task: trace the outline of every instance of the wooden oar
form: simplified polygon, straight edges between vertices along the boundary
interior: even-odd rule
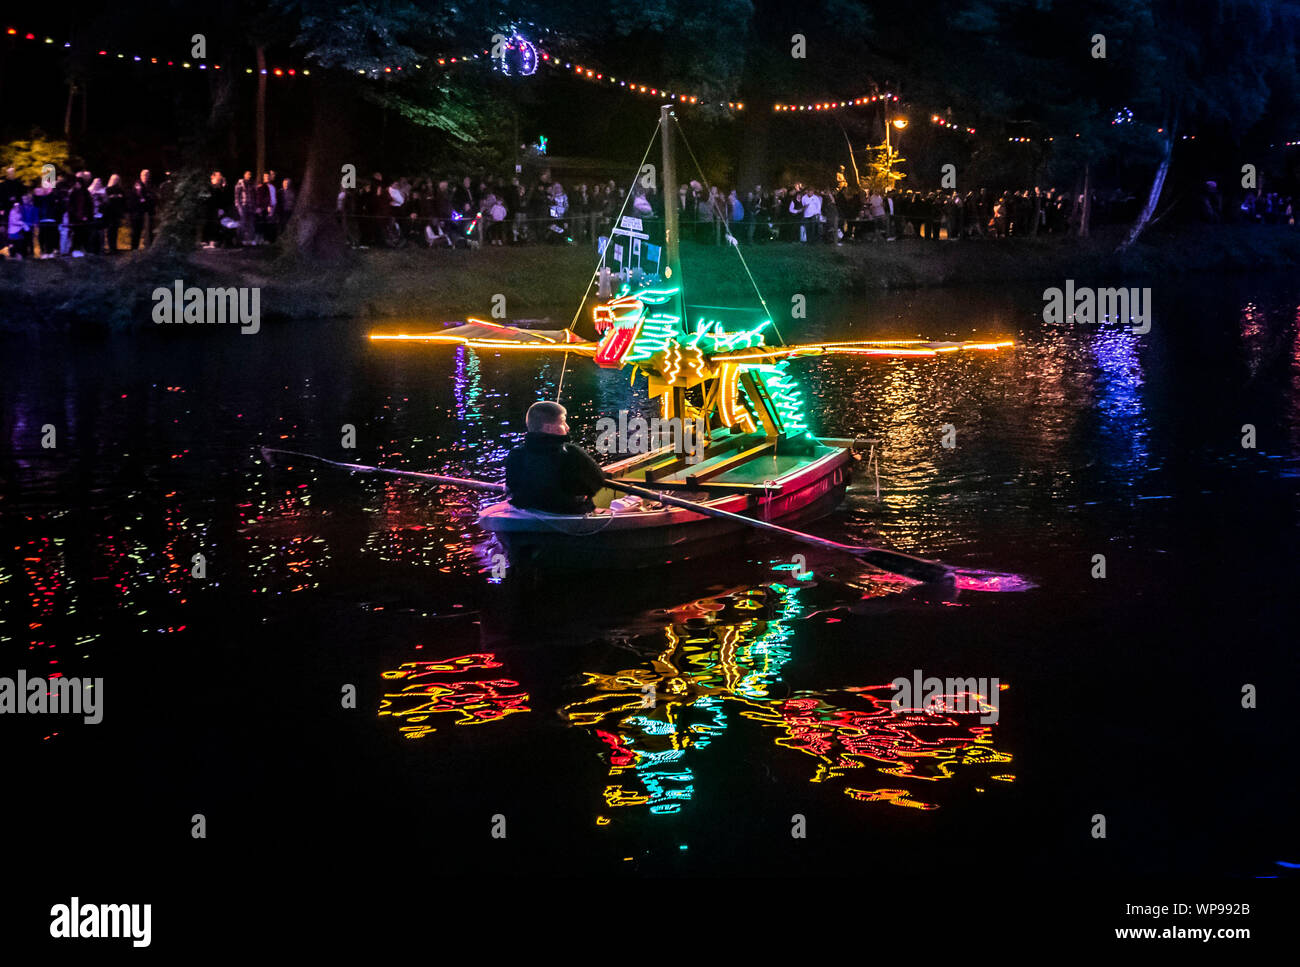
[[[692,511],[704,515],[732,521],[762,530],[778,534],[790,539],[856,556],[882,570],[927,583],[950,581],[954,580],[954,572],[944,564],[912,556],[901,552],[863,545],[848,545],[749,517],[607,478],[605,483],[610,488]]]
[[[946,565],[890,550],[863,545],[848,545],[763,521],[693,502],[641,487],[606,478],[606,485],[611,488],[708,516],[728,520],[758,529],[778,534],[790,539],[856,556],[882,570],[927,583],[953,580],[955,574]],[[387,474],[439,484],[500,493],[505,493],[505,485],[493,482],[335,461],[302,452],[264,447],[260,449],[268,464],[272,462],[270,454],[280,454],[307,459],[355,472]]]
[[[393,469],[335,461],[305,453],[273,448],[262,447],[261,452],[268,463],[273,462],[268,454],[274,453],[299,457],[356,472],[385,474],[410,478],[443,485],[449,485],[499,493],[504,493],[506,489],[504,484],[472,479]]]

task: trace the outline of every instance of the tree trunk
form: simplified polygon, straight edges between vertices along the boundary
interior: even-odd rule
[[[769,185],[772,176],[769,165],[769,144],[771,132],[771,111],[751,110],[747,108],[744,113],[740,163],[738,167],[736,184],[738,191],[751,189],[754,185]]]
[[[1150,222],[1158,204],[1171,162],[1175,130],[1171,124],[1167,129],[1168,136],[1164,143],[1161,159],[1154,176],[1147,200],[1122,242],[1116,249],[1117,253],[1123,253],[1134,244]]]
[[[259,44],[256,48],[256,58],[258,77],[256,108],[256,118],[255,179],[259,179],[266,170],[266,89],[267,81],[265,51],[265,47]]]
[[[65,141],[71,141],[71,133],[73,104],[75,95],[77,91],[77,86],[75,82],[69,82],[68,95],[65,108],[64,127],[64,137]]]
[[[280,242],[281,252],[287,257],[324,265],[338,264],[348,261],[349,253],[343,228],[336,216],[342,169],[347,157],[348,132],[352,118],[346,107],[347,97],[323,74],[314,82],[312,127],[304,173],[293,213]]]
[[[1078,237],[1088,237],[1090,226],[1091,200],[1090,164],[1085,164],[1083,187],[1078,233]]]

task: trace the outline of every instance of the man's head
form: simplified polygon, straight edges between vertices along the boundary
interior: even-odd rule
[[[546,433],[556,435],[568,435],[569,429],[566,421],[567,413],[564,407],[557,403],[548,401],[540,401],[531,405],[526,415],[526,428],[529,432]]]

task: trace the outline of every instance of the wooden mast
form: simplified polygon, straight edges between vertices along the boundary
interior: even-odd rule
[[[662,165],[663,207],[665,227],[665,245],[668,270],[667,281],[678,288],[679,308],[685,321],[685,302],[679,250],[680,233],[678,205],[678,190],[675,165],[673,129],[675,119],[670,104],[661,105],[660,132],[662,144]]]
[[[668,284],[677,288],[677,312],[684,333],[687,327],[685,295],[679,253],[680,230],[678,206],[678,193],[675,164],[673,127],[676,122],[671,105],[663,104],[660,113],[660,133],[662,148],[662,169],[660,182],[663,188],[662,201],[665,231],[665,254],[667,265],[665,277]],[[686,390],[679,386],[672,386],[664,400],[663,413],[664,418],[678,417],[684,419],[688,418]]]

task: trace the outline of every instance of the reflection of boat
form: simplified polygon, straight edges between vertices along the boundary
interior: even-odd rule
[[[577,696],[563,707],[562,715],[570,724],[590,731],[601,744],[610,772],[603,796],[608,814],[598,817],[597,825],[609,825],[614,810],[641,807],[656,815],[678,813],[693,799],[697,769],[707,760],[697,755],[741,717],[764,726],[776,746],[813,759],[808,781],[834,787],[855,801],[924,810],[939,808],[943,782],[965,775],[963,784],[1016,779],[1006,769],[1013,757],[994,747],[994,725],[982,722],[981,713],[993,710],[1000,700],[996,695],[946,695],[941,706],[927,711],[897,704],[892,684],[793,691],[781,684],[784,667],[791,657],[792,622],[806,616],[799,587],[769,582],[694,601],[663,613],[657,631],[638,634],[625,650],[641,656],[631,667],[585,674]]]
[[[677,205],[665,204],[663,253],[651,241],[641,218],[620,217],[602,253],[601,264],[636,264],[620,294],[594,308],[595,341],[582,338],[573,329],[541,330],[475,320],[433,333],[372,333],[371,339],[466,345],[479,350],[557,353],[590,356],[598,366],[646,374],[650,398],[659,400],[660,412],[640,444],[617,448],[635,455],[604,467],[614,486],[648,487],[711,510],[747,514],[771,523],[824,513],[840,501],[848,481],[851,452],[838,441],[818,440],[810,431],[803,396],[786,369],[793,358],[812,355],[936,357],[966,350],[992,350],[1011,345],[1010,341],[929,343],[914,339],[785,345],[759,293],[761,309],[688,303],[683,289]],[[649,566],[727,548],[743,535],[746,523],[653,502],[620,512],[564,515],[535,512],[502,501],[481,511],[480,524],[500,538],[514,559],[543,561],[548,567]],[[672,202],[678,197],[673,150],[675,115],[664,106],[658,130],[663,146],[662,196]],[[644,249],[655,249],[653,275],[635,257]],[[781,345],[768,345],[766,330],[770,328]]]

